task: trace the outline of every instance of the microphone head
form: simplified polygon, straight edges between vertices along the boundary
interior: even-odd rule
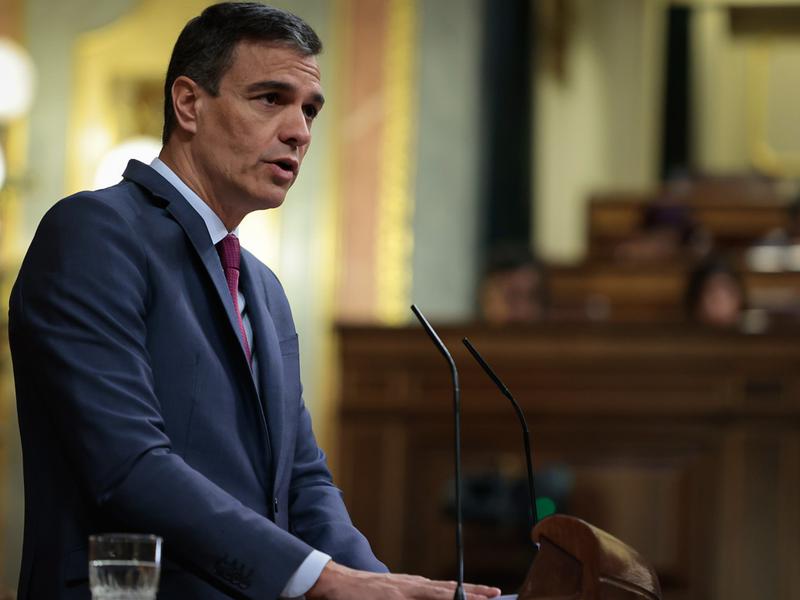
[[[451,354],[444,343],[423,314],[416,305],[412,304],[410,308],[421,324],[423,328],[431,339],[436,347],[449,363],[455,377],[457,378],[457,370]]]

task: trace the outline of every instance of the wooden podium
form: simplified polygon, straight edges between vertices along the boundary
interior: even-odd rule
[[[563,515],[554,515],[538,523],[532,533],[533,540],[540,547],[518,596],[518,600],[661,600],[661,590],[655,571],[636,551],[609,534],[579,519]]]

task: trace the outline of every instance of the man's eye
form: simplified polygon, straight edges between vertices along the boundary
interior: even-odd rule
[[[276,104],[279,98],[277,93],[268,93],[261,96],[259,97],[267,104]]]
[[[318,114],[318,110],[315,106],[311,105],[308,105],[304,107],[304,113],[307,118],[311,119],[315,118]]]

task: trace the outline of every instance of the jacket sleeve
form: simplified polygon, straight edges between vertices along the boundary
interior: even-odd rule
[[[324,453],[318,447],[312,430],[310,416],[301,401],[297,442],[292,473],[292,482],[290,490],[290,516],[293,531],[302,539],[315,548],[328,554],[337,562],[353,568],[376,572],[388,572],[387,567],[375,557],[366,539],[353,525],[346,510],[340,490],[334,486]]]
[[[148,273],[147,254],[133,225],[135,217],[88,193],[61,201],[44,217],[25,260],[12,297],[10,327],[15,364],[22,361],[20,370],[42,413],[40,418],[51,420],[56,445],[65,453],[88,499],[101,512],[131,530],[163,535],[166,548],[205,580],[233,597],[267,599],[277,597],[289,578],[313,548],[249,508],[195,470],[174,452],[166,434],[147,349]]]
[[[375,557],[367,540],[352,523],[344,503],[341,491],[334,485],[324,452],[319,448],[313,431],[311,418],[302,397],[302,386],[298,386],[295,398],[287,399],[286,403],[295,413],[287,420],[297,423],[289,486],[289,529],[301,539],[316,549],[329,555],[338,563],[357,569],[375,572],[388,572],[387,567]],[[266,268],[265,290],[270,313],[282,339],[297,338],[290,307],[282,286],[275,275]],[[299,363],[292,371],[299,378]]]

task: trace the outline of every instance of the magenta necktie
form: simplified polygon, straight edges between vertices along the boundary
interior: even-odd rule
[[[229,234],[216,245],[216,248],[221,260],[229,290],[233,301],[239,328],[248,362],[252,363],[251,351],[239,308],[238,295],[238,285],[240,270],[240,246],[238,238],[234,234]]]

